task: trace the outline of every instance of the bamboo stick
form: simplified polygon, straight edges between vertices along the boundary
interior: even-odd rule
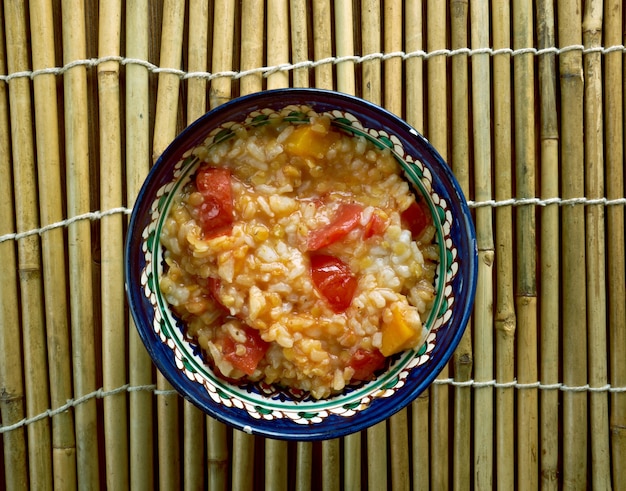
[[[368,488],[373,489],[383,489],[387,483],[387,425],[384,421],[367,429],[367,448]],[[381,20],[380,3],[372,0],[368,0],[361,3],[361,43],[363,55],[381,52]],[[380,60],[375,59],[362,62],[361,67],[361,96],[365,99],[376,104],[382,104],[382,68]]]
[[[21,345],[15,341],[20,339],[19,311],[16,307],[19,303],[15,242],[8,240],[0,243],[0,283],[2,287],[0,294],[0,342],[0,387],[4,388],[0,401],[0,415],[4,426],[12,425],[24,419],[25,413],[24,406],[25,400],[23,388],[22,355]],[[0,194],[6,198],[0,208],[0,235],[15,233],[13,184],[11,158],[9,114],[7,87],[6,82],[0,82],[0,171],[5,178],[0,181]],[[28,490],[27,448],[24,428],[20,427],[2,434],[3,448],[4,482],[7,489]],[[0,74],[8,73],[5,61],[5,42],[4,23],[0,21]],[[0,18],[4,18],[3,7],[0,3]]]
[[[493,381],[493,339],[494,321],[493,317],[494,287],[493,283],[494,241],[492,225],[493,217],[490,207],[481,207],[476,210],[476,219],[478,258],[478,276],[474,317],[474,377],[477,382]],[[478,202],[492,199],[493,195],[492,187],[490,116],[490,75],[489,58],[487,54],[474,54],[472,58],[472,100],[475,198]],[[493,389],[488,386],[474,388],[474,488],[481,489],[491,487],[493,482]],[[472,2],[470,6],[471,29],[471,48],[476,49],[488,47],[489,43],[489,13],[487,4]]]
[[[213,47],[212,60],[212,69],[214,73],[233,70],[234,25],[235,5],[234,0],[220,0],[215,2],[214,11]],[[209,98],[210,107],[214,108],[231,99],[232,83],[231,77],[223,77],[212,79]]]
[[[180,485],[180,449],[178,444],[179,428],[178,420],[179,410],[179,397],[170,394],[171,386],[161,373],[157,373],[157,403],[159,470],[159,487],[166,489],[178,489]],[[177,132],[176,120],[180,80],[176,74],[161,72],[158,79],[157,100],[153,139],[153,161],[157,158],[175,137]],[[185,2],[178,0],[166,0],[163,7],[164,13],[162,31],[160,62],[162,68],[180,69],[182,50]]]
[[[544,207],[541,211],[540,248],[541,267],[540,313],[541,330],[540,349],[540,370],[542,384],[557,384],[559,380],[559,309],[554,307],[559,304],[559,209],[557,204]],[[551,54],[544,54],[539,57],[538,70],[540,93],[540,127],[541,197],[545,199],[559,197],[559,160],[556,88],[556,73],[555,56]],[[558,432],[553,430],[559,426],[559,391],[545,390],[540,393],[540,469],[542,489],[558,489],[558,464],[559,449]],[[553,1],[540,0],[537,9],[537,28],[538,48],[555,47],[554,14]]]
[[[307,3],[303,0],[291,0],[290,5],[291,46],[292,58],[293,63],[297,63],[309,60],[307,21]],[[309,69],[305,67],[303,68],[297,68],[293,70],[293,87],[309,87]],[[321,33],[314,31],[312,32],[316,40]]]
[[[411,474],[414,490],[429,490],[430,477],[429,466],[429,418],[430,390],[426,389],[410,406],[410,416],[412,437],[410,450],[411,456]],[[423,57],[413,56],[405,61],[405,89],[406,121],[418,131],[424,134],[424,112]],[[405,3],[405,52],[414,53],[423,50],[422,11],[422,0],[410,0]]]
[[[423,58],[419,56],[412,56],[405,61],[405,80],[404,89],[405,93],[406,117],[407,122],[420,132],[424,133],[424,113]],[[424,50],[422,24],[423,20],[422,7],[422,0],[409,0],[404,3],[404,15],[405,19],[404,26],[404,37],[405,51],[408,53],[413,53]]]
[[[579,206],[566,206],[561,209],[562,217],[562,279],[563,371],[562,380],[567,387],[579,387],[587,384],[587,333],[584,208]],[[561,195],[564,199],[584,196],[583,72],[581,52],[572,50],[560,53],[559,63],[562,116],[561,121]],[[586,392],[566,391],[562,395],[563,443],[563,486],[573,489],[581,489],[587,486],[587,432],[580,429],[587,427],[587,396]],[[582,6],[580,1],[560,1],[558,3],[558,40],[560,47],[580,45],[582,40]]]
[[[381,53],[381,21],[380,2],[373,0],[363,0],[361,3],[361,47],[362,55]],[[382,103],[382,67],[380,59],[365,60],[361,64],[362,79],[361,96],[365,99],[379,105]]]
[[[344,451],[343,462],[343,470],[344,476],[343,485],[343,489],[351,491],[359,491],[362,489],[361,468],[362,467],[361,456],[362,432],[356,432],[343,438]]]
[[[153,162],[157,159],[177,134],[177,115],[180,79],[176,73],[160,72],[158,78],[157,103],[153,134]],[[161,68],[180,69],[181,65],[183,39],[185,4],[184,0],[166,0],[163,5],[164,16],[163,17],[161,47],[159,64]]]
[[[353,9],[352,2],[348,2],[340,0],[335,0],[334,4],[335,20],[335,43],[336,55],[341,58],[355,55],[353,23]],[[349,94],[354,95],[356,90],[355,69],[354,61],[350,60],[345,60],[337,64],[337,91]]]
[[[391,488],[395,490],[408,490],[410,486],[410,456],[408,438],[409,432],[407,408],[406,408],[393,415],[389,420],[390,460],[391,474]],[[402,60],[400,56],[384,61],[384,107],[402,118],[403,113],[402,68]],[[386,0],[384,4],[384,49],[385,53],[399,52],[403,50],[402,41],[403,30],[402,25],[402,3],[396,0]]]
[[[267,39],[266,54],[268,66],[275,67],[290,62],[289,49],[288,5],[286,0],[267,0]],[[290,79],[289,72],[279,70],[268,75],[267,80],[267,89],[288,88]]]
[[[204,484],[205,473],[211,476],[212,465],[205,466],[205,435],[211,440],[211,436],[205,432],[205,418],[210,425],[207,417],[192,403],[186,400],[183,402],[184,420],[183,450],[184,454],[184,483],[185,489],[201,489]],[[192,73],[197,72],[206,72],[208,68],[208,41],[209,9],[208,0],[191,0],[189,4],[188,55],[188,71]],[[207,80],[200,77],[187,79],[187,125],[191,124],[206,112],[207,102]]]
[[[279,490],[287,490],[288,486],[288,447],[286,441],[275,440],[269,438],[265,440],[265,489]]]
[[[267,0],[267,40],[266,53],[268,66],[274,67],[289,62],[289,43],[288,10],[287,2],[283,0]],[[265,466],[265,482],[266,488],[279,489],[287,489],[287,466],[288,449],[287,442],[268,438],[265,442],[266,461]],[[267,76],[267,89],[283,88],[289,86],[290,77],[287,71],[277,71]]]
[[[296,491],[310,491],[312,488],[311,484],[313,469],[313,446],[312,442],[298,441],[296,447],[296,470],[295,487]]]
[[[212,418],[207,418],[207,434],[208,438],[207,447],[207,463],[208,489],[214,490],[227,489],[228,474],[227,470],[228,462],[228,453],[227,430],[226,426],[222,423]]]
[[[322,440],[322,460],[323,464],[321,472],[322,474],[322,488],[326,491],[338,491],[340,488],[340,470],[341,466],[340,443],[340,439]]]
[[[101,218],[101,279],[103,390],[109,391],[122,386],[126,383],[126,340],[124,302],[122,215],[116,214]],[[98,80],[100,144],[100,208],[105,211],[123,205],[122,190],[119,61],[106,61],[97,66]],[[127,485],[129,477],[127,434],[128,423],[125,416],[127,411],[127,396],[125,392],[103,398],[106,483],[109,489],[118,489]],[[99,57],[120,56],[121,21],[122,7],[120,0],[101,3],[99,15]]]
[[[585,208],[586,218],[587,299],[589,379],[589,385],[593,388],[604,387],[608,381],[606,302],[607,297],[605,263],[605,217],[603,205],[592,205]],[[603,118],[602,67],[601,54],[592,52],[584,55],[585,91],[584,97],[585,131],[585,196],[591,199],[604,197],[604,187]],[[590,418],[591,486],[595,489],[607,489],[611,488],[610,469],[610,454],[608,408],[608,394],[604,392],[591,392],[589,414]],[[603,0],[593,0],[584,3],[583,38],[585,49],[602,47]]]
[[[402,74],[403,70],[402,62],[402,58],[398,56],[390,58],[384,61],[384,106],[389,110],[401,117],[403,116],[403,92],[402,88],[403,84]],[[403,31],[402,26],[403,6],[401,1],[397,0],[385,0],[383,7],[384,11],[384,24],[383,22],[384,41],[383,48],[385,53],[394,53],[403,51]]]
[[[45,329],[41,280],[41,255],[39,237],[32,235],[17,241],[19,283],[20,287],[24,374],[26,401],[26,417],[38,416],[49,407],[49,386],[47,374]],[[30,83],[27,78],[16,78],[9,82],[10,123],[12,131],[12,148],[16,229],[18,233],[38,228],[39,224],[34,147],[33,143]],[[52,473],[50,425],[49,420],[45,419],[27,425],[30,485],[42,489],[52,489]],[[8,73],[29,70],[27,55],[26,12],[24,3],[13,2],[5,5],[5,24],[7,44],[6,54]]]
[[[431,487],[438,489],[447,489],[449,485],[449,420],[448,416],[449,400],[449,386],[436,384],[430,387],[430,477]],[[426,124],[427,136],[432,144],[446,161],[448,154],[447,81],[446,58],[442,56],[435,56],[428,59],[427,66],[427,120]],[[447,47],[447,40],[446,3],[436,0],[428,0],[426,4],[426,29],[427,51],[432,52]],[[449,377],[449,368],[447,364],[440,373],[439,378],[444,379]]]
[[[343,2],[336,0],[334,4],[335,36],[335,51],[337,57],[354,56],[354,34],[352,24],[352,2]],[[344,489],[361,489],[361,446],[362,432],[358,432],[344,437]],[[354,71],[354,61],[343,61],[337,64],[336,75],[336,86],[338,91],[353,95],[356,93],[356,83]]]
[[[331,9],[330,0],[313,0],[313,13],[314,53],[314,60],[320,60],[330,58],[333,53],[333,42],[331,22]],[[315,66],[315,87],[331,90],[333,89],[333,67],[331,63]]]
[[[264,22],[265,12],[263,0],[250,0],[242,3],[241,22],[241,31],[246,34],[241,37],[241,71],[249,70],[263,66],[264,37]],[[241,78],[240,87],[240,91],[242,95],[261,91],[263,86],[263,76],[259,73],[254,73]]]
[[[51,407],[56,408],[65,404],[72,396],[69,338],[69,328],[66,289],[66,269],[64,236],[61,229],[48,231],[42,238],[42,249],[46,329],[48,351]],[[56,79],[54,74],[41,74],[33,79],[35,115],[40,206],[40,221],[42,226],[61,221],[63,217],[63,204],[61,198],[61,168],[59,144]],[[52,434],[54,481],[55,488],[70,489],[76,487],[76,450],[73,415],[69,410],[52,418]],[[29,4],[31,33],[33,70],[48,68],[55,65],[54,32],[52,6],[50,1],[34,1]]]
[[[517,238],[516,242],[517,256],[516,304],[517,314],[517,381],[522,384],[533,383],[538,380],[537,330],[536,241],[535,209],[531,207],[518,207],[516,211]],[[515,93],[514,91],[516,186],[516,197],[521,198],[535,197],[535,143],[534,54],[524,54],[514,57],[513,62]],[[538,396],[537,389],[523,389],[518,394],[518,446],[518,489],[536,489],[538,485]],[[533,45],[533,3],[527,0],[513,1],[513,48],[518,49]]]
[[[84,220],[68,225],[69,286],[73,360],[74,398],[80,398],[96,390],[96,366],[94,326],[91,244],[90,224]],[[85,66],[73,66],[64,73],[64,102],[67,208],[68,217],[73,217],[90,211],[90,169],[88,125],[89,118],[87,88],[87,75]],[[96,401],[91,399],[75,407],[75,413],[78,480],[78,488],[99,489],[99,447],[98,443]],[[62,7],[63,60],[65,64],[86,58],[85,6],[81,0],[63,0]]]
[[[612,206],[606,210],[607,220],[607,277],[610,287],[608,292],[609,354],[610,383],[614,387],[626,387],[626,362],[622,347],[626,345],[626,272],[625,259],[626,255],[624,223],[624,207]],[[623,73],[623,61],[621,52],[606,53],[604,58],[605,104],[606,110],[604,114],[606,142],[605,148],[606,176],[606,195],[608,199],[617,199],[625,196],[624,189],[623,119],[625,98],[622,92],[626,79]],[[610,419],[613,489],[626,488],[626,469],[622,464],[626,459],[626,393],[611,393]],[[616,46],[622,42],[622,27],[623,3],[618,0],[605,0],[604,5],[604,41],[606,46]]]
[[[232,490],[252,490],[256,477],[254,474],[254,462],[255,458],[254,447],[255,437],[238,430],[233,430],[233,437],[232,464]]]
[[[247,34],[241,38],[241,70],[244,71],[263,66],[263,54],[264,48],[263,35],[264,13],[263,2],[259,0],[251,1],[242,3],[241,22],[241,31]],[[234,429],[233,434],[232,481],[232,489],[252,489],[254,481],[254,451],[255,437]],[[240,92],[242,96],[262,90],[263,80],[261,74],[252,74],[242,78],[240,84]]]
[[[190,0],[189,5],[189,16],[188,53],[188,71],[192,73],[197,72],[206,72],[208,69],[208,57],[209,35],[208,31],[209,23],[209,4],[208,0]],[[200,77],[192,77],[187,80],[187,124],[190,124],[204,114],[207,108],[206,94],[207,84],[207,79]]]
[[[387,457],[387,429],[386,422],[384,421],[367,429],[366,433],[367,437],[367,479],[368,489],[386,489],[387,485],[388,466]]]
[[[515,380],[515,338],[516,322],[513,289],[513,247],[511,235],[513,229],[512,209],[508,207],[495,208],[496,282],[497,286],[495,317],[496,352],[495,367],[496,380],[500,383],[509,383]],[[511,57],[507,54],[501,54],[493,58],[493,135],[496,200],[509,199],[513,194],[512,188],[511,115]],[[495,467],[498,489],[513,489],[515,484],[515,422],[511,416],[514,412],[515,397],[514,388],[497,388],[495,392],[496,430]],[[493,49],[511,48],[510,31],[511,27],[510,10],[512,5],[507,0],[492,1]]]
[[[125,110],[127,207],[132,207],[150,167],[149,104],[149,74],[146,68],[138,64],[127,64],[125,71],[126,106]],[[130,489],[147,491],[154,489],[153,453],[153,395],[147,390],[132,390],[129,395],[129,416],[132,423],[129,428],[130,452]],[[132,0],[126,4],[126,57],[148,60],[148,19],[146,13],[148,9],[148,0]],[[152,385],[153,381],[153,365],[131,318],[129,322],[129,382],[132,387]]]
[[[450,164],[465,196],[470,196],[469,156],[469,81],[468,58],[464,53],[451,57],[451,125],[452,129],[451,158]],[[470,386],[456,386],[454,392],[453,475],[452,489],[464,489],[471,480],[471,417],[472,392]],[[451,46],[453,50],[468,46],[468,2],[464,0],[451,0],[450,5],[450,18]],[[471,380],[473,365],[472,338],[472,328],[470,322],[453,356],[454,370],[454,380],[460,382],[467,382]]]

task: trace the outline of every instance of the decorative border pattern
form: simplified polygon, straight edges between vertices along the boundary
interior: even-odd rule
[[[153,328],[163,343],[173,352],[177,368],[190,380],[203,386],[210,398],[217,404],[242,410],[256,420],[271,420],[285,418],[302,425],[319,424],[331,415],[350,417],[367,408],[374,399],[390,397],[403,386],[411,370],[428,362],[437,343],[438,329],[450,319],[455,298],[451,284],[459,269],[459,258],[451,237],[452,215],[446,201],[433,191],[431,172],[419,160],[407,154],[398,138],[383,131],[366,128],[351,113],[335,110],[325,114],[331,117],[334,126],[348,133],[365,138],[379,148],[390,150],[403,169],[408,180],[425,199],[433,214],[437,226],[435,241],[439,246],[441,257],[436,276],[436,301],[425,324],[429,332],[425,343],[420,349],[404,352],[392,358],[386,371],[373,381],[348,387],[342,393],[324,400],[314,400],[301,391],[271,386],[261,383],[250,383],[235,387],[226,384],[214,375],[204,362],[198,347],[184,338],[183,329],[160,294],[158,278],[162,271],[163,250],[158,239],[165,216],[178,189],[188,181],[199,162],[190,149],[174,167],[172,180],[160,188],[151,207],[151,221],[142,232],[142,247],[145,263],[141,276],[142,291],[154,309]],[[214,145],[233,137],[237,128],[263,125],[282,115],[271,109],[262,109],[249,114],[243,123],[228,122],[211,131],[204,142],[206,146]],[[295,124],[308,122],[310,115],[294,105],[294,109],[285,119]]]

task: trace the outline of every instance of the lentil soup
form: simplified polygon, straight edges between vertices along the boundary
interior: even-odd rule
[[[200,347],[207,363],[217,373],[234,382],[261,381],[307,392],[319,399],[343,390],[346,385],[369,379],[384,366],[388,357],[423,344],[427,333],[423,323],[433,304],[438,248],[433,241],[435,230],[428,208],[414,195],[391,151],[378,149],[364,138],[345,133],[332,126],[330,118],[299,107],[309,115],[308,123],[293,124],[288,117],[293,108],[288,108],[265,124],[233,128],[235,136],[208,146],[200,145],[192,150],[201,164],[176,196],[161,230],[165,269],[159,285],[163,296],[186,327],[186,336]]]

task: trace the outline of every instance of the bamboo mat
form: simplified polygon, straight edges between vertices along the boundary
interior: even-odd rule
[[[624,141],[624,14],[621,0],[492,0],[488,2],[425,0],[388,1],[272,0],[127,0],[5,0],[0,6],[0,214],[0,480],[6,489],[357,489],[626,489],[626,343]],[[475,309],[464,340],[436,382],[407,409],[370,429],[336,440],[312,443],[265,440],[227,428],[183,401],[155,370],[129,319],[123,284],[123,244],[129,212],[147,170],[176,134],[207,110],[241,94],[287,86],[315,86],[354,94],[389,108],[425,134],[452,167],[470,203],[475,220],[480,262]]]

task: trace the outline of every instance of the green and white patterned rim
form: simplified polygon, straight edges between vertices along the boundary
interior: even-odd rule
[[[218,404],[245,410],[252,418],[268,420],[285,417],[299,424],[318,424],[330,415],[349,417],[366,408],[374,399],[391,397],[403,384],[412,369],[427,362],[436,345],[438,328],[449,320],[454,299],[452,282],[459,269],[457,250],[451,239],[452,215],[445,200],[439,197],[433,190],[431,172],[420,161],[407,154],[398,138],[385,132],[366,128],[351,114],[336,110],[327,113],[335,127],[351,134],[363,137],[379,148],[388,148],[402,167],[408,180],[423,197],[433,215],[436,227],[435,242],[438,246],[440,259],[435,280],[436,295],[433,307],[425,323],[429,332],[425,344],[420,348],[397,355],[391,362],[388,370],[372,381],[349,387],[340,394],[324,400],[316,400],[303,393],[260,383],[237,386],[229,384],[216,376],[204,362],[197,347],[185,339],[181,327],[160,292],[158,279],[163,271],[163,249],[158,238],[174,198],[180,188],[188,182],[200,163],[189,149],[175,166],[172,181],[160,188],[151,207],[151,221],[142,233],[142,250],[146,264],[141,275],[142,290],[154,309],[153,329],[174,354],[177,367],[190,380],[204,387],[209,397]],[[264,109],[250,113],[244,122],[228,122],[213,130],[203,144],[210,146],[234,137],[236,128],[263,125],[281,116],[276,110]],[[309,122],[309,114],[296,108],[285,119],[295,124]]]

